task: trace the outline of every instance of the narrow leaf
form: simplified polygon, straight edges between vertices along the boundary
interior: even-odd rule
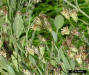
[[[52,30],[52,35],[55,42],[57,41],[57,34],[53,31]]]
[[[34,58],[30,55],[29,56],[29,62],[30,60],[31,64],[36,65],[36,62]]]

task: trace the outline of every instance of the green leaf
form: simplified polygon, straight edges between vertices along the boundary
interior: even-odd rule
[[[15,75],[15,73],[13,69],[10,65],[7,65],[7,69],[10,75]]]
[[[63,50],[65,49],[61,47],[59,50],[61,56],[62,62],[63,60],[63,65],[65,70],[70,69],[71,69],[71,67],[67,58],[65,55]]]
[[[13,29],[15,34],[18,39],[22,33],[24,28],[22,16],[17,15],[15,18],[13,25]]]
[[[42,57],[44,54],[44,47],[40,47],[40,53]]]
[[[0,13],[0,25],[1,27],[4,23],[5,24],[4,18],[5,20],[4,16],[1,16],[2,13]]]
[[[40,75],[44,75],[43,74],[39,67],[37,65],[36,67],[38,71],[39,71]]]
[[[16,71],[20,71],[18,69],[18,62],[16,58],[15,59],[14,55],[11,56],[12,60],[12,63],[16,70]]]
[[[56,61],[54,60],[50,60],[50,62],[55,68],[56,64]]]
[[[53,31],[52,30],[52,35],[55,42],[57,41],[57,34]]]
[[[60,15],[57,15],[55,18],[54,23],[56,27],[57,30],[61,28],[63,26],[64,22],[64,17]]]
[[[13,69],[9,64],[7,60],[2,56],[0,56],[0,62],[1,66],[0,64],[0,70],[4,69],[7,70],[10,75],[15,75],[15,73]]]
[[[70,60],[70,62],[72,69],[74,69],[76,64],[74,59],[72,60]]]
[[[30,60],[31,64],[36,65],[36,62],[34,58],[32,57],[34,56],[29,55],[29,62]]]
[[[6,59],[2,56],[0,56],[0,63],[7,65],[6,64],[8,63]]]

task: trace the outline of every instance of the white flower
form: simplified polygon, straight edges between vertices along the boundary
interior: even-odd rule
[[[81,55],[76,55],[75,57],[76,61],[80,64],[82,64],[83,60],[82,62],[82,58]]]
[[[60,30],[62,30],[61,33],[63,35],[69,35],[70,33],[70,32],[68,28],[69,27],[64,27],[64,28]]]
[[[72,9],[74,10],[71,10],[70,15],[75,22],[79,21],[78,20],[78,18],[76,10]]]
[[[0,55],[6,57],[6,53],[5,50],[0,50]]]
[[[31,75],[33,74],[29,71],[24,69],[23,71],[25,75]]]
[[[41,2],[41,0],[33,0],[33,1],[35,4]]]
[[[34,55],[34,53],[35,53],[33,48],[29,47],[26,48],[27,53],[32,54],[30,55]]]
[[[69,47],[70,50],[76,53],[77,51],[78,53],[78,49],[72,44],[71,43],[71,47]]]
[[[70,58],[74,58],[75,54],[76,53],[74,53],[70,50],[68,50],[68,55]]]
[[[69,20],[70,18],[70,10],[68,9],[63,9],[63,11],[61,13],[65,18]]]

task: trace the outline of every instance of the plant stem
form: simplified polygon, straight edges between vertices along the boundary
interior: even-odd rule
[[[87,25],[89,25],[89,23],[88,23],[81,19],[78,19],[78,20]]]
[[[30,42],[32,46],[32,44],[33,40],[35,36],[36,31],[33,31],[32,36]]]

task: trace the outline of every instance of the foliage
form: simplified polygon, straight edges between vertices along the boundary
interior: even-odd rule
[[[0,75],[69,75],[68,70],[75,70],[79,69],[80,70],[87,70],[87,73],[83,75],[89,75],[89,25],[88,19],[89,21],[89,9],[88,11],[89,5],[89,1],[87,0],[0,0]],[[76,75],[82,75],[77,73]],[[70,75],[74,75],[76,74],[72,74]]]

